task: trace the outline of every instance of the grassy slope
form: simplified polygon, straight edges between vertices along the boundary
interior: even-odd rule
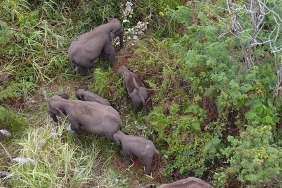
[[[154,89],[148,90],[150,95],[146,109],[142,112],[136,115],[131,112],[132,105],[130,100],[127,96],[121,80],[117,77],[116,70],[112,72],[107,63],[99,63],[96,74],[90,73],[88,77],[82,77],[79,75],[74,75],[67,62],[65,68],[66,72],[62,74],[55,74],[54,79],[49,83],[42,83],[39,88],[32,92],[22,100],[6,100],[3,105],[12,109],[19,116],[24,118],[29,125],[31,129],[21,130],[22,133],[26,132],[19,141],[12,140],[12,145],[3,141],[7,150],[12,153],[12,158],[18,157],[18,154],[22,157],[34,158],[42,163],[46,163],[52,168],[50,172],[46,172],[46,167],[42,167],[36,170],[15,165],[9,169],[17,176],[19,175],[18,171],[25,174],[23,179],[30,179],[30,173],[47,173],[50,177],[57,185],[70,186],[75,187],[82,184],[84,187],[102,184],[111,187],[124,187],[128,186],[138,187],[153,182],[165,182],[162,178],[162,168],[158,170],[154,167],[154,180],[143,175],[143,165],[138,159],[132,167],[127,166],[124,162],[117,146],[102,138],[87,138],[86,141],[77,139],[71,134],[62,129],[63,125],[56,125],[49,117],[47,111],[47,105],[48,101],[44,97],[50,97],[55,94],[62,92],[68,92],[74,100],[75,96],[75,90],[82,85],[88,85],[92,91],[102,95],[110,100],[113,105],[120,113],[123,119],[123,129],[133,134],[147,137],[154,138],[146,126],[144,118],[152,107],[153,103],[152,99],[154,94]],[[117,54],[117,59],[119,59],[120,65],[128,64],[146,84],[149,87],[147,80],[151,80],[160,76],[151,66],[153,62],[149,62],[148,65],[140,64],[145,62],[144,56],[154,61],[160,57],[157,57],[158,49],[153,53],[153,46],[145,46],[153,44],[147,42],[137,41],[135,45],[126,44],[124,49]],[[103,166],[102,171],[99,177],[94,178],[91,169],[99,168],[96,163],[85,170],[88,178],[81,180],[75,180],[80,176],[69,175],[63,180],[58,180],[56,168],[56,157],[67,163],[68,167],[64,172],[69,174],[75,173],[70,169],[90,159],[84,159],[92,156],[98,151],[99,166]],[[34,156],[33,153],[41,152],[37,147],[28,142],[28,138],[33,134],[36,144],[42,141],[36,139],[43,138],[43,142],[49,142],[50,138],[51,130],[56,130],[60,127],[58,131],[63,136],[58,142],[50,143],[49,150],[59,151],[58,156],[50,154],[47,150],[41,151],[43,156]],[[65,161],[66,154],[71,155],[66,150],[66,153],[62,152],[61,144],[66,144],[74,157],[74,159],[69,161]],[[12,181],[12,186],[24,184],[33,185],[39,182],[35,180],[28,182]],[[4,152],[3,158],[6,159],[3,165],[5,169],[10,166],[9,159]],[[22,145],[15,144],[19,150],[14,150],[13,144],[18,143],[26,143]],[[134,54],[135,49],[141,49],[141,52]],[[151,49],[149,53],[148,47]],[[80,156],[76,157],[80,152]]]
[[[47,113],[48,98],[58,93],[65,92],[69,93],[74,100],[75,89],[83,85],[88,85],[90,90],[108,99],[121,115],[123,120],[123,129],[132,134],[146,137],[155,142],[156,136],[152,130],[148,116],[154,105],[161,105],[168,101],[173,100],[179,102],[183,91],[171,93],[169,92],[179,87],[172,81],[163,83],[164,78],[169,80],[163,72],[164,66],[172,71],[176,68],[169,68],[173,63],[173,58],[169,49],[169,42],[154,40],[148,32],[146,37],[142,37],[133,44],[127,41],[124,48],[116,54],[120,65],[128,64],[144,82],[149,89],[149,99],[144,111],[136,115],[131,112],[132,106],[121,81],[116,74],[116,70],[112,71],[109,67],[108,63],[98,62],[95,73],[91,72],[86,78],[74,74],[69,65],[67,51],[70,42],[80,34],[90,29],[89,25],[93,25],[93,20],[80,21],[85,16],[93,16],[93,11],[86,6],[82,7],[75,12],[71,12],[67,7],[61,7],[61,12],[64,16],[57,12],[49,13],[53,11],[50,4],[45,3],[40,10],[30,11],[24,8],[18,13],[10,12],[5,19],[9,19],[8,15],[14,15],[16,20],[8,24],[1,21],[1,29],[9,36],[0,39],[2,43],[9,50],[1,51],[0,66],[2,88],[1,104],[27,122],[27,127],[20,127],[20,131],[13,131],[13,138],[5,138],[0,135],[1,148],[0,153],[0,170],[9,170],[13,175],[6,181],[0,181],[0,186],[18,186],[25,185],[31,187],[44,184],[54,187],[66,186],[75,187],[89,187],[105,185],[109,187],[138,187],[147,183],[168,182],[162,177],[165,164],[161,163],[161,169],[154,168],[153,174],[154,180],[143,175],[143,164],[137,160],[133,166],[127,166],[124,162],[118,148],[114,144],[99,137],[87,137],[83,140],[79,140],[65,130],[63,121],[58,125],[51,121]],[[11,162],[14,157],[26,157],[35,159],[39,165],[35,168],[31,165],[22,165]],[[10,124],[18,127],[23,125],[21,119],[19,125],[14,123],[8,124],[2,127],[11,130]],[[75,24],[71,18],[73,15],[78,19]],[[112,11],[108,9],[102,14],[108,14]],[[51,137],[54,133],[58,134],[57,138]]]

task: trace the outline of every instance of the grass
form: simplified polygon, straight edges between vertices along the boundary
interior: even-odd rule
[[[30,128],[25,131],[23,136],[18,140],[16,142],[19,148],[16,152],[16,157],[33,159],[36,164],[11,162],[9,169],[10,175],[6,179],[10,187],[87,187],[87,186],[91,187],[105,185],[109,187],[117,187],[121,186],[126,182],[120,176],[118,181],[108,181],[116,178],[117,175],[110,170],[108,171],[109,166],[114,150],[102,151],[103,146],[104,144],[109,145],[108,141],[102,141],[98,138],[89,136],[83,140],[76,138],[74,134],[67,132],[64,121],[57,125],[51,122],[51,120],[48,116],[46,119],[46,123],[43,127]],[[108,157],[101,157],[105,155]]]
[[[88,76],[84,77],[74,73],[67,66],[65,72],[41,84],[38,89],[24,95],[25,101],[25,107],[15,112],[29,123],[30,129],[24,129],[20,139],[14,139],[13,144],[17,145],[18,150],[14,151],[12,147],[8,146],[7,150],[12,153],[12,158],[18,157],[35,159],[37,165],[13,163],[8,159],[5,164],[12,175],[6,179],[5,183],[13,187],[23,186],[24,187],[37,187],[42,184],[48,187],[101,187],[105,186],[110,187],[139,187],[148,183],[164,181],[162,175],[165,165],[158,169],[154,167],[153,174],[155,181],[143,175],[143,163],[137,160],[133,166],[127,166],[119,152],[119,148],[111,142],[107,141],[100,137],[87,137],[82,140],[77,139],[73,134],[67,132],[64,128],[64,121],[57,125],[53,123],[47,113],[47,107],[48,99],[52,96],[59,93],[66,92],[75,100],[75,90],[83,85],[88,85],[90,90],[110,100],[112,104],[119,112],[123,120],[123,130],[138,136],[142,136],[154,141],[155,136],[150,126],[150,121],[147,117],[154,105],[161,104],[166,100],[167,96],[165,89],[162,96],[155,94],[162,85],[163,75],[163,63],[169,64],[172,62],[166,48],[153,47],[154,41],[148,41],[144,40],[137,43],[133,49],[129,44],[121,51],[117,54],[120,64],[128,64],[144,82],[149,89],[150,97],[146,109],[137,114],[133,114],[131,100],[127,95],[122,80],[117,75],[115,71],[113,72],[105,62],[98,62],[96,69],[90,72]],[[58,134],[56,138],[53,138],[54,133]]]

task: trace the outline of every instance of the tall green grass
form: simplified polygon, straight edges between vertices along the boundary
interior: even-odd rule
[[[111,187],[117,187],[122,181],[115,183],[109,180],[115,175],[112,171],[107,171],[109,159],[112,157],[109,155],[107,159],[102,159],[97,139],[93,139],[86,145],[88,146],[84,148],[79,140],[72,133],[68,133],[64,126],[65,121],[61,124],[55,127],[50,123],[47,123],[46,126],[27,130],[22,138],[18,142],[19,148],[17,157],[31,159],[35,161],[34,163],[27,163],[13,162],[9,168],[11,174],[6,178],[12,187],[82,187],[85,185],[98,186],[102,184]]]

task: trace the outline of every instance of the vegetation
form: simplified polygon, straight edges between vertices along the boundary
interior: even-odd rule
[[[134,1],[130,2],[113,0],[101,1],[69,1],[3,0],[0,4],[0,45],[0,88],[1,92],[0,129],[11,131],[12,137],[5,137],[0,131],[0,171],[8,171],[10,175],[0,180],[0,187],[36,187],[44,185],[48,187],[138,187],[153,182],[159,184],[191,176],[195,176],[203,179],[216,187],[281,187],[282,174],[281,121],[280,115],[282,106],[281,93],[281,65],[282,39],[280,33],[282,22],[281,16],[282,2],[275,0],[265,1],[261,0],[235,1],[188,1],[184,3],[178,0],[168,1]],[[114,108],[118,110],[123,120],[123,129],[132,134],[145,137],[153,141],[161,153],[161,168],[153,167],[153,180],[143,175],[142,165],[137,162],[132,168],[125,165],[116,145],[100,137],[87,136],[80,140],[66,130],[67,122],[62,121],[56,125],[48,116],[47,109],[48,98],[60,92],[68,92],[73,99],[75,90],[82,85],[88,85],[90,90],[110,100]],[[97,61],[95,70],[85,77],[75,74],[69,65],[67,53],[70,42],[83,33],[103,23],[104,17],[115,17],[123,21],[126,33],[125,47],[116,54],[119,65],[127,64],[143,81],[148,88],[149,96],[145,109],[137,114],[132,114],[132,106],[120,79],[107,63]]]

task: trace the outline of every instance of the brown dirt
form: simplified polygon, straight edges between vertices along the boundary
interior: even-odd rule
[[[201,125],[201,130],[204,131],[206,126],[210,123],[217,120],[218,116],[217,108],[216,105],[216,101],[215,97],[207,97],[203,96],[201,101],[200,104],[201,108],[207,112],[207,118]]]
[[[133,165],[131,166],[126,164],[122,155],[117,155],[113,157],[112,166],[116,169],[123,175],[127,177],[132,180],[132,187],[136,187],[144,186],[151,183],[159,184],[163,183],[167,183],[163,177],[162,179],[162,172],[165,166],[165,165],[161,160],[159,164],[157,155],[154,156],[153,161],[152,169],[152,174],[153,178],[147,177],[144,173],[144,164],[140,158],[133,159]]]
[[[26,108],[24,107],[28,107],[27,106],[25,102],[23,97],[19,99],[8,99],[2,102],[1,105],[2,105],[8,109],[19,109],[17,110],[21,109],[19,110]]]

